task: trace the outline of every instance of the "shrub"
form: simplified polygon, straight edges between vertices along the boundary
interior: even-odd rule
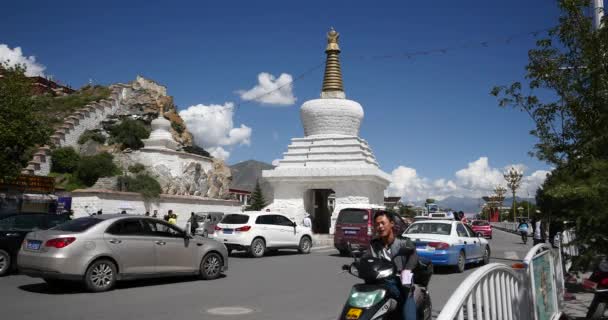
[[[140,193],[145,199],[157,198],[162,191],[160,184],[152,177],[146,174],[139,174],[135,177],[125,176],[120,176],[118,180],[119,185],[123,191],[136,192]]]
[[[79,154],[71,147],[64,147],[62,148],[58,148],[52,151],[51,155],[52,159],[52,164],[51,171],[59,173],[72,173],[77,169],[80,158]]]
[[[133,165],[128,167],[128,171],[135,174],[139,173],[145,170],[145,166],[143,164],[137,163]]]
[[[142,139],[149,138],[150,132],[142,122],[137,120],[126,118],[119,124],[113,126],[110,130],[111,142],[113,143],[122,144],[122,149],[129,148],[136,150],[144,146]]]
[[[187,146],[183,148],[183,151],[194,154],[200,155],[202,156],[211,158],[212,156],[207,151],[200,147],[193,145],[195,146]]]
[[[175,122],[171,122],[171,126],[177,133],[182,134],[184,132],[185,128],[185,126],[183,124]]]
[[[104,152],[97,155],[82,157],[76,170],[76,177],[83,183],[88,186],[93,186],[99,177],[115,176],[121,173],[119,168],[113,163],[113,155]]]
[[[92,140],[101,144],[105,144],[106,138],[104,135],[97,131],[90,130],[86,130],[79,138],[78,140],[78,144],[83,144],[87,142],[88,140]]]

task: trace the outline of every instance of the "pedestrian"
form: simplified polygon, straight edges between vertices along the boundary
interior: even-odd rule
[[[150,215],[149,211],[146,211],[145,214],[145,216],[150,216]]]
[[[177,215],[175,214],[171,214],[171,215],[168,220],[169,223],[175,225],[176,225],[177,221]]]
[[[171,217],[173,213],[173,210],[169,209],[171,210],[168,210],[168,214],[167,214],[162,218],[166,221],[170,221],[169,220]]]
[[[310,219],[310,214],[306,213],[304,218],[303,221],[303,226],[309,228],[311,228],[312,224],[311,217]]]
[[[533,238],[534,242],[534,245],[545,242],[544,241],[544,236],[545,232],[544,227],[542,221],[542,219],[538,219],[534,224],[534,234]]]
[[[189,227],[191,236],[192,235],[195,235],[197,230],[199,226],[197,219],[194,212],[191,212],[190,223]]]
[[[154,210],[153,213],[153,218],[158,218],[158,210]]]
[[[102,209],[100,209],[97,211],[97,215],[102,215]]]

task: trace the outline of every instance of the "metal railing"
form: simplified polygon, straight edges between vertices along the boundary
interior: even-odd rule
[[[496,263],[491,263],[477,270],[465,279],[448,301],[437,318],[439,320],[451,320],[455,319],[462,320],[504,320],[523,319],[524,313],[529,311],[527,299],[523,299],[524,295],[522,291],[524,283],[520,274],[507,265]]]

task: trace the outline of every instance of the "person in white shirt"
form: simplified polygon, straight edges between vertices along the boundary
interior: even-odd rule
[[[303,220],[303,225],[304,227],[311,228],[312,224],[311,217],[310,219],[310,214],[307,213]]]

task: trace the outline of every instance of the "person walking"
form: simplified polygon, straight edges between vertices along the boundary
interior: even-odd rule
[[[534,241],[534,245],[545,242],[544,241],[544,236],[545,232],[544,227],[542,221],[542,219],[538,219],[534,224],[534,235],[533,239]]]
[[[153,218],[158,218],[158,210],[154,210],[153,213]]]
[[[176,225],[177,223],[177,215],[172,213],[171,213],[169,218],[168,221],[171,224]]]
[[[311,228],[312,224],[311,217],[310,219],[310,214],[306,213],[306,214],[303,220],[303,226],[309,228]]]
[[[194,212],[191,212],[191,216],[188,223],[186,230],[188,230],[192,236],[196,234],[196,230],[199,228],[199,224],[198,223],[197,218]]]
[[[166,221],[170,221],[168,220],[172,217],[173,213],[173,210],[169,209],[171,210],[168,210],[168,213],[162,218]]]
[[[150,212],[148,211],[146,211],[145,214],[145,216],[150,216]]]

